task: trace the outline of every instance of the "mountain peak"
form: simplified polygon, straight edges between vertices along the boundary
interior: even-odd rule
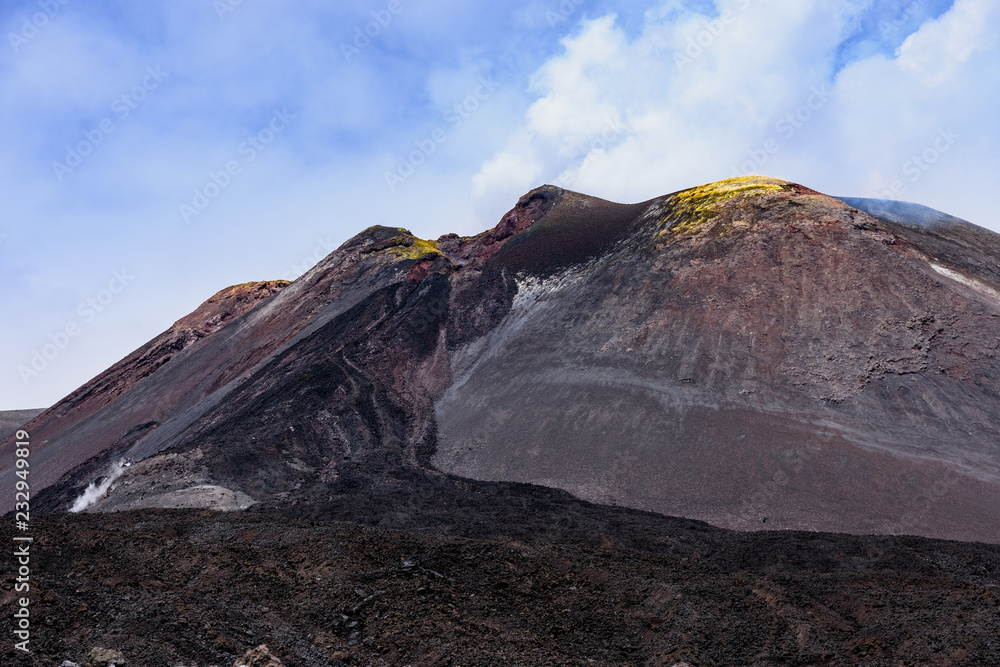
[[[38,442],[38,508],[65,509],[121,458],[134,461],[92,508],[98,511],[200,502],[207,487],[214,497],[310,516],[370,516],[377,522],[410,503],[408,489],[461,506],[463,480],[554,486],[586,500],[699,519],[732,528],[815,529],[854,532],[903,532],[962,539],[995,540],[995,516],[1000,510],[1000,360],[1000,302],[991,286],[1000,266],[1000,245],[994,235],[961,225],[906,224],[906,207],[875,216],[790,181],[753,176],[710,183],[635,204],[621,204],[548,185],[526,192],[495,227],[474,236],[421,240],[404,228],[374,225],[351,239],[292,284],[254,283],[223,290],[182,321],[191,341],[173,329],[33,422]],[[929,506],[913,510],[912,488],[946,488]],[[974,237],[980,250],[961,253]]]

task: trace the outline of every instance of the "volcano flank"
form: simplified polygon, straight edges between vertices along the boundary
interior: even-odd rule
[[[711,184],[635,205],[621,205],[548,186],[529,192],[495,229],[474,237],[422,241],[401,228],[373,227],[353,238],[293,284],[261,283],[226,289],[164,334],[31,422],[48,509],[62,509],[117,458],[136,462],[94,510],[176,506],[335,504],[347,479],[446,474],[486,481],[524,482],[567,490],[581,499],[703,520],[725,527],[912,534],[997,542],[995,518],[1000,510],[1000,372],[1000,238],[955,219],[934,227],[925,219],[863,210],[789,182],[750,177]]]

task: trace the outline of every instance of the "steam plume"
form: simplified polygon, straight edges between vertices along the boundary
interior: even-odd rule
[[[103,497],[114,482],[122,475],[127,464],[123,461],[119,461],[114,463],[99,484],[95,482],[91,482],[85,490],[74,502],[69,511],[76,513],[84,510]]]

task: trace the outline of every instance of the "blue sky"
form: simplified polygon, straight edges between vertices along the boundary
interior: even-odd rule
[[[495,3],[395,0],[278,3],[255,0],[183,0],[155,3],[36,0],[3,3],[0,52],[0,190],[7,209],[0,223],[0,281],[3,303],[0,409],[48,406],[161,331],[224,286],[253,280],[295,277],[353,234],[372,224],[403,226],[426,238],[489,229],[526,190],[547,182],[618,201],[634,202],[739,173],[759,173],[793,180],[830,194],[895,198],[927,204],[1000,232],[992,200],[999,148],[1000,8],[994,0],[721,0],[717,2],[534,0]]]

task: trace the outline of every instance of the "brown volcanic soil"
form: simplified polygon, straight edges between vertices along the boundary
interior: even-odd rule
[[[81,662],[94,645],[121,651],[130,665],[229,665],[247,650],[264,642],[289,667],[299,665],[776,665],[997,665],[1000,647],[1000,547],[912,538],[864,537],[810,533],[735,533],[692,522],[586,505],[549,490],[494,489],[499,505],[544,505],[548,512],[501,510],[502,521],[480,526],[490,538],[444,537],[420,530],[404,532],[345,523],[319,523],[270,515],[181,510],[36,516],[32,549],[32,656],[14,656],[10,640],[3,646],[3,664],[58,665],[66,658]],[[10,558],[2,558],[0,574],[8,582],[14,576]],[[4,613],[0,631],[10,638],[12,618]],[[2,603],[9,609],[13,593],[6,592]]]

